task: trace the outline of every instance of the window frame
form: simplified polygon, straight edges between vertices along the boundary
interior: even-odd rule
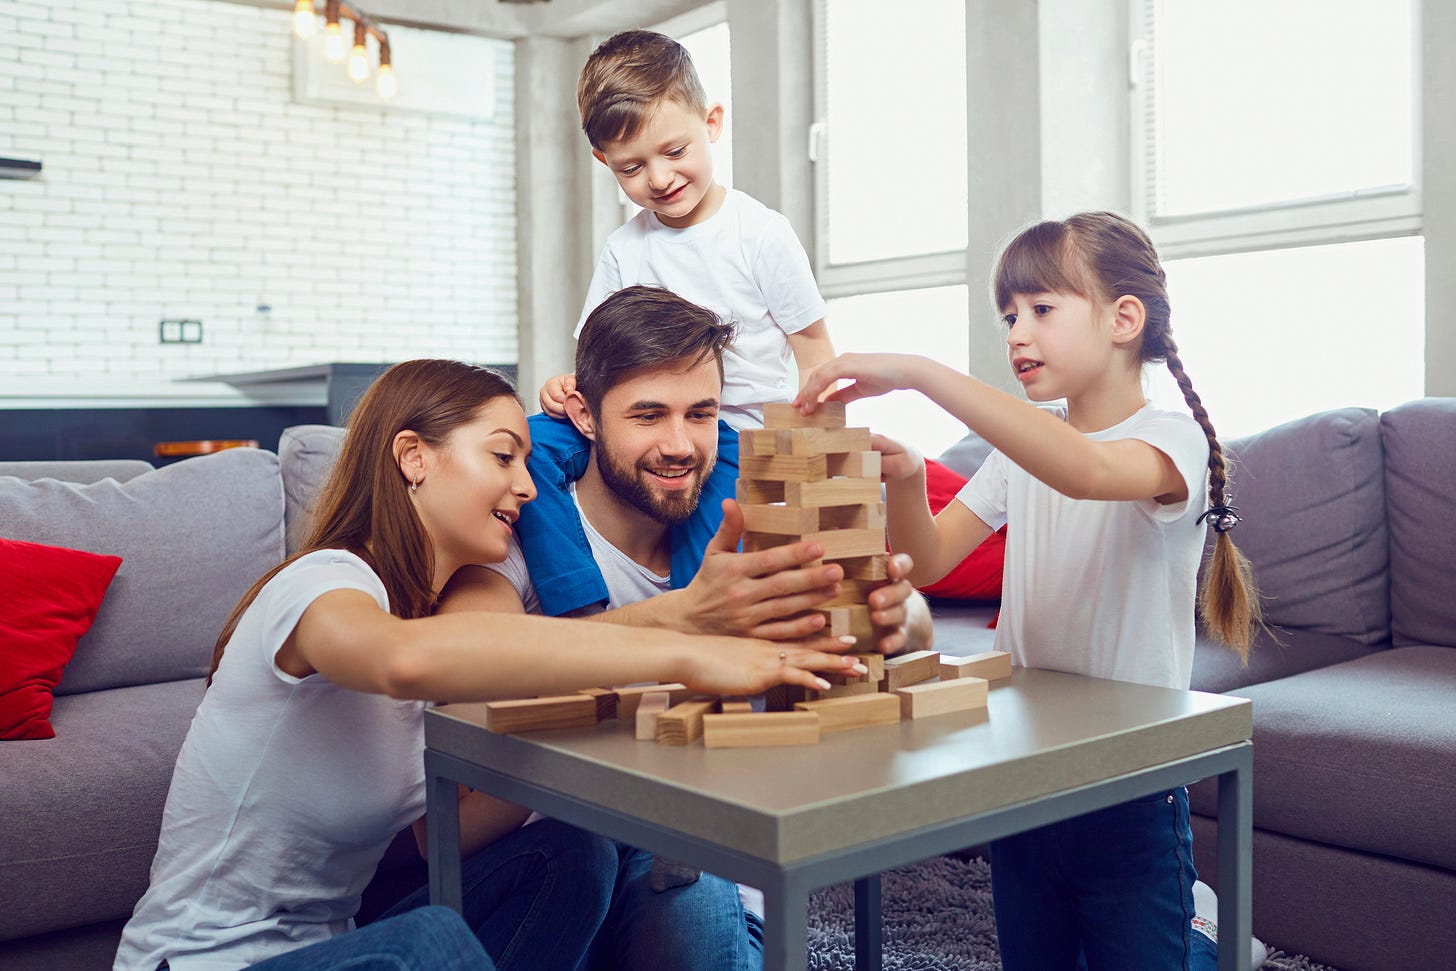
[[[1156,0],[1129,0],[1129,73],[1132,217],[1147,229],[1163,258],[1169,260],[1423,234],[1421,2],[1410,0],[1411,12],[1412,169],[1410,185],[1385,187],[1314,198],[1174,216],[1156,215],[1158,136],[1155,111],[1156,81]]]

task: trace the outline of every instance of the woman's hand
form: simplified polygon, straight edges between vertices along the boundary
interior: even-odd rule
[[[813,673],[817,671],[864,674],[867,668],[855,658],[840,654],[854,646],[825,637],[795,642],[772,642],[750,638],[717,637],[696,639],[686,658],[680,681],[691,689],[708,694],[735,696],[758,694],[778,684],[789,684],[826,691],[831,684]]]

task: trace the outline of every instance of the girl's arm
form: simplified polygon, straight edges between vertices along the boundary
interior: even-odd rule
[[[908,553],[914,562],[909,578],[916,587],[924,587],[941,579],[992,532],[991,528],[959,501],[951,501],[938,516],[932,516],[927,500],[925,464],[918,452],[886,437],[877,435],[872,437],[872,447],[881,453],[882,473],[886,483],[887,527],[891,549],[897,553]]]
[[[817,369],[807,378],[794,403],[806,413],[814,410],[819,394],[842,378],[856,382],[828,394],[826,401],[850,401],[899,389],[918,390],[975,431],[1027,472],[1070,498],[1106,500],[1156,499],[1161,502],[1177,502],[1187,498],[1187,486],[1170,457],[1147,443],[1131,439],[1097,443],[1048,412],[935,361],[912,355],[886,354],[846,354]]]
[[[788,344],[793,355],[799,372],[801,387],[812,370],[830,361],[836,356],[827,328],[825,320],[821,318],[798,332],[787,335]]]
[[[449,702],[529,697],[574,691],[586,687],[654,681],[681,682],[697,690],[719,695],[750,695],[782,682],[823,689],[826,684],[810,671],[849,671],[860,665],[853,659],[799,645],[728,637],[696,637],[668,631],[635,629],[581,621],[510,614],[452,613],[405,621],[382,610],[370,595],[354,589],[334,589],[312,601],[276,656],[280,669],[300,678],[318,671],[342,687],[394,697]]]

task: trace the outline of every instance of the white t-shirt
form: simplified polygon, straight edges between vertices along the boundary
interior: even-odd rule
[[[361,894],[394,836],[425,812],[422,703],[343,689],[316,673],[300,680],[279,670],[275,656],[307,607],[323,593],[340,588],[363,591],[387,611],[389,598],[381,581],[360,558],[344,550],[321,550],[300,557],[268,582],[242,617],[184,740],[169,790],[150,884],[123,933],[114,968],[153,971],[163,959],[176,971],[241,968],[352,929]]]
[[[1088,434],[1093,441],[1143,440],[1170,457],[1187,485],[1187,501],[1161,506],[1152,500],[1124,501],[1075,500],[1055,491],[995,451],[956,498],[993,529],[1010,521],[1005,550],[1002,608],[995,636],[995,649],[1011,653],[1015,664],[1186,690],[1190,686],[1194,644],[1194,601],[1206,530],[1194,522],[1206,506],[1208,447],[1203,431],[1191,417],[1146,406],[1114,427]]]
[[[762,426],[762,401],[790,401],[797,391],[797,373],[786,337],[825,317],[826,305],[817,288],[806,253],[785,217],[738,190],[727,190],[721,210],[702,222],[683,229],[668,228],[649,210],[644,210],[611,234],[598,262],[575,334],[578,338],[589,314],[613,292],[635,284],[662,286],[736,324],[735,342],[724,356],[725,379],[721,417],[736,429]]]
[[[609,596],[607,606],[586,612],[595,613],[639,602],[670,590],[670,576],[658,575],[629,557],[603,537],[587,519],[577,499],[576,482],[568,486],[568,491],[577,511],[594,559],[603,577]],[[487,568],[498,572],[510,582],[520,597],[523,606],[528,613],[541,613],[540,601],[530,577],[518,539],[513,532],[506,558],[502,562],[484,564]]]

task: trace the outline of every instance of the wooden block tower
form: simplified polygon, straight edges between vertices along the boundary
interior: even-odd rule
[[[740,473],[736,496],[744,514],[744,551],[756,551],[804,540],[817,541],[825,550],[821,562],[839,562],[844,571],[840,597],[823,607],[829,633],[856,635],[867,652],[879,634],[869,619],[868,594],[888,580],[884,504],[880,494],[880,454],[871,449],[869,428],[846,428],[843,403],[823,403],[807,417],[786,403],[767,403],[764,409],[765,428],[740,431]],[[837,686],[818,696],[831,697],[875,690],[875,675]],[[877,666],[878,654],[865,661]]]

